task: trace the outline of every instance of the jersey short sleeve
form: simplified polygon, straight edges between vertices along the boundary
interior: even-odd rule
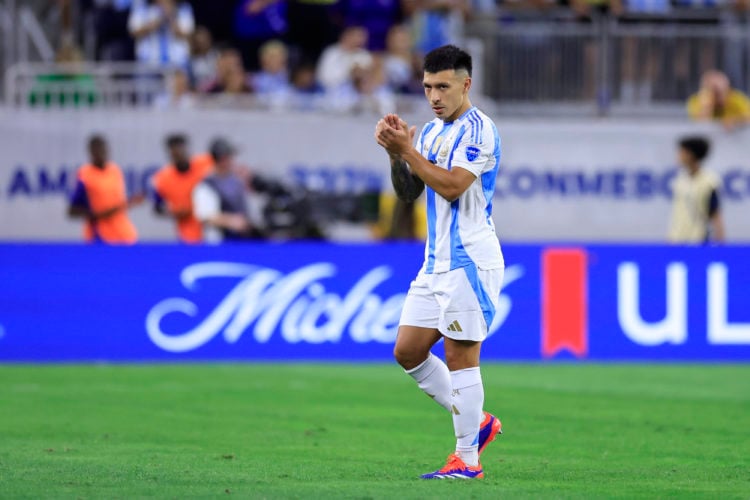
[[[460,167],[470,171],[475,177],[479,177],[494,166],[494,162],[492,161],[495,145],[491,143],[480,125],[471,124],[473,126],[467,128],[460,139],[451,159],[451,167]]]

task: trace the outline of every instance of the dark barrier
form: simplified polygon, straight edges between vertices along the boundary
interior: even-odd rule
[[[185,246],[154,246],[116,247],[69,245],[0,245],[0,361],[336,360],[389,360],[405,292],[422,261],[423,247],[418,244],[351,245],[298,243],[191,247]],[[557,247],[505,245],[505,285],[483,354],[485,360],[589,359],[594,360],[750,360],[750,270],[747,247],[587,246]]]

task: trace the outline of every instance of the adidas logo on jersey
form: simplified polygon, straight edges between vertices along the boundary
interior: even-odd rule
[[[457,332],[461,332],[463,331],[458,321],[456,320],[449,325],[448,330],[450,331]]]

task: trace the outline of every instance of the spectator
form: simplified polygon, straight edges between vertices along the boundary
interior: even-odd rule
[[[294,66],[307,63],[316,64],[325,48],[336,42],[341,32],[343,24],[342,15],[342,8],[344,0],[286,0],[287,42],[293,52],[292,62]],[[281,0],[252,0],[248,7],[249,13],[259,13],[269,6]]]
[[[185,71],[177,69],[170,74],[167,82],[168,88],[165,92],[157,96],[154,101],[154,106],[159,109],[192,109],[195,105],[195,98],[190,88],[190,84],[188,76]]]
[[[247,81],[247,76],[245,72],[240,53],[237,49],[229,46],[225,46],[219,50],[219,54],[216,63],[216,76],[214,81],[201,90],[207,93],[223,93],[230,82],[236,86],[239,74],[243,75],[243,80]]]
[[[418,52],[422,55],[438,47],[449,44],[461,44],[463,39],[464,21],[471,11],[471,0],[416,0],[416,8],[411,17],[415,36],[415,45]]]
[[[721,122],[725,129],[729,131],[745,125],[750,121],[750,100],[747,95],[738,90],[731,87],[728,77],[722,72],[715,70],[710,70],[701,77],[701,89],[689,98],[687,105],[688,116],[694,120],[711,120]]]
[[[93,15],[94,30],[96,38],[95,56],[97,60],[108,61],[131,61],[135,57],[133,40],[129,32],[128,23],[132,0],[94,0]]]
[[[351,82],[352,72],[356,67],[369,67],[373,61],[372,55],[366,49],[368,33],[363,27],[353,26],[345,29],[337,43],[326,48],[321,57],[317,67],[317,80],[327,91],[336,89],[342,85]]]
[[[372,52],[378,53],[386,50],[386,42],[389,30],[395,25],[404,21],[406,15],[412,14],[410,7],[413,2],[409,0],[346,0],[345,5],[345,20],[347,26],[362,26],[368,31],[368,38],[367,49]]]
[[[277,40],[272,40],[261,46],[259,55],[261,70],[254,75],[253,80],[253,90],[263,99],[269,98],[273,101],[284,101],[288,99],[291,91],[291,87],[289,82],[288,63],[288,52],[286,46],[281,42]]]
[[[203,225],[204,241],[214,243],[225,241],[233,241],[262,236],[260,231],[252,226],[249,215],[246,197],[247,185],[233,170],[235,150],[225,139],[215,139],[211,145],[210,151],[214,161],[214,173],[207,177],[194,189],[192,198],[195,216]]]
[[[148,2],[135,4],[132,9],[129,20],[129,31],[136,41],[136,58],[140,62],[161,66],[172,65],[188,67],[190,52],[188,40],[194,29],[194,17],[189,3],[175,0],[149,0]]]
[[[386,83],[381,59],[377,58],[369,66],[355,66],[352,70],[352,76],[351,81],[345,83],[327,93],[328,105],[331,110],[340,112],[359,113],[374,113],[382,115],[396,111],[395,96]]]
[[[651,101],[654,82],[658,81],[657,72],[663,49],[659,44],[655,44],[648,39],[626,36],[622,40],[622,51],[621,64],[622,76],[620,88],[620,99],[623,104],[631,104],[636,102],[645,103]],[[638,20],[639,16],[647,16],[651,19],[657,18],[661,20],[665,19],[671,9],[670,0],[623,0],[624,16],[634,16],[623,21]]]
[[[383,68],[387,84],[395,91],[401,93],[422,93],[421,70],[421,62],[414,52],[411,34],[405,25],[395,25],[389,30],[386,43],[386,51],[383,58]]]
[[[214,81],[216,77],[218,53],[213,44],[213,38],[211,33],[206,27],[198,26],[192,35],[190,41],[191,56],[190,61],[190,75],[193,81],[195,88],[204,88]]]
[[[294,109],[301,110],[314,110],[320,108],[324,100],[324,91],[316,79],[315,72],[315,67],[311,64],[302,64],[292,69],[291,80],[291,91],[290,104]]]
[[[169,216],[174,219],[179,240],[186,243],[198,243],[202,241],[202,225],[193,212],[193,205],[192,196],[194,188],[207,176],[213,167],[213,163],[206,163],[197,158],[190,160],[187,140],[184,135],[176,134],[167,137],[166,142],[170,163],[166,165],[154,175],[152,182],[154,190],[154,209],[156,213]]]
[[[268,41],[284,37],[287,31],[286,11],[287,7],[287,2],[273,2],[257,11],[252,7],[256,0],[239,0],[236,5],[233,18],[234,44],[240,49],[245,67],[254,72],[260,68],[259,53],[260,47]]]
[[[128,208],[143,201],[143,195],[135,196],[128,201],[124,177],[119,166],[108,160],[108,148],[106,140],[102,136],[96,135],[89,140],[88,147],[90,161],[79,168],[77,175],[77,183],[69,205],[68,214],[72,217],[81,217],[85,219],[84,237],[87,242],[101,242],[111,244],[134,244],[137,240],[137,231],[127,215]]]
[[[673,182],[673,202],[670,233],[670,240],[677,243],[702,243],[711,241],[722,242],[725,238],[723,222],[721,215],[719,195],[720,178],[714,173],[704,169],[702,165],[709,152],[710,144],[704,137],[687,137],[679,140],[678,157],[682,170]]]

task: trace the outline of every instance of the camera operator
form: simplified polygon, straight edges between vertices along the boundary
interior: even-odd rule
[[[215,139],[210,146],[210,153],[214,161],[214,173],[206,178],[193,191],[194,214],[203,225],[205,242],[214,243],[222,241],[255,239],[264,237],[262,231],[252,225],[249,215],[246,196],[246,182],[232,170],[236,149],[224,139]]]

